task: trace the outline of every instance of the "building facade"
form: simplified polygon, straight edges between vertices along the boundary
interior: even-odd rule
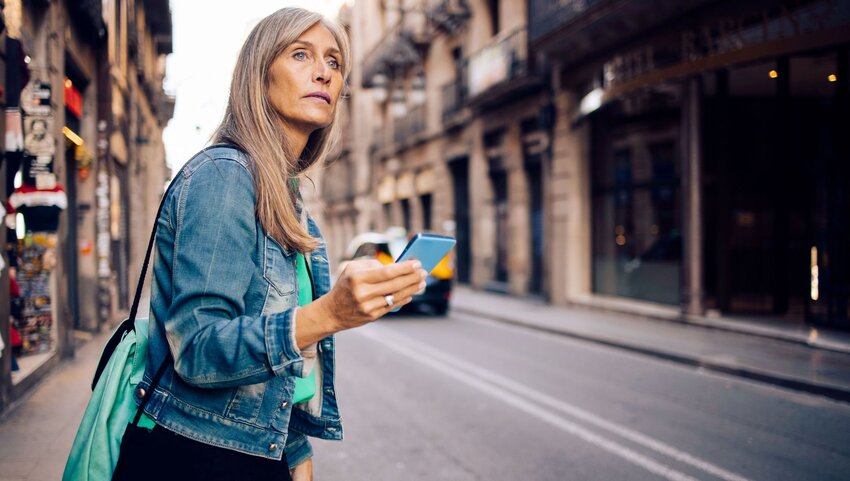
[[[452,235],[458,239],[455,263],[459,282],[520,295],[545,293],[545,261],[546,237],[543,199],[546,194],[545,178],[553,107],[545,89],[545,78],[538,73],[527,49],[527,7],[524,2],[460,1],[358,2],[350,15],[355,68],[351,84],[351,179],[355,179],[354,220],[344,227],[331,224],[339,254],[354,233],[402,225],[408,232],[427,231]]]
[[[566,187],[553,202],[563,204],[564,217],[557,222],[566,233],[553,269],[565,276],[565,282],[553,294],[554,300],[570,302],[591,296],[591,303],[622,304],[630,310],[666,306],[671,314],[763,319],[767,322],[805,322],[847,328],[850,293],[850,261],[848,257],[848,142],[842,133],[848,127],[848,53],[850,4],[831,0],[799,2],[734,2],[700,1],[646,3],[606,1],[561,2],[532,0],[530,4],[530,45],[548,59],[557,111],[552,182]]]
[[[167,0],[63,1],[9,0],[4,3],[6,66],[4,98],[6,103],[3,175],[7,231],[3,282],[11,287],[0,310],[0,330],[6,345],[0,358],[0,411],[22,395],[62,359],[73,355],[76,332],[96,332],[127,311],[141,260],[130,264],[131,256],[141,257],[149,236],[148,228],[130,229],[131,223],[150,225],[168,176],[160,134],[171,115],[174,100],[161,92],[165,55],[171,51],[171,23]]]
[[[479,0],[355,2],[350,19],[355,58],[347,167],[337,192],[351,179],[353,191],[346,224],[329,220],[336,244],[343,245],[352,233],[401,225],[412,231],[429,230],[457,237],[456,280],[475,288],[543,298],[555,304],[581,304],[673,318],[696,316],[761,319],[767,322],[811,323],[847,328],[850,294],[848,150],[848,56],[850,5],[836,0],[727,2],[723,1],[637,2],[618,0]]]

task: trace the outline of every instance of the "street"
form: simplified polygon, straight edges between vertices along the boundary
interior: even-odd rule
[[[844,480],[850,472],[850,407],[844,403],[712,373],[624,351],[454,313],[447,318],[397,316],[338,336],[338,393],[346,432],[342,444],[314,441],[316,479],[422,480],[567,480],[705,480]]]

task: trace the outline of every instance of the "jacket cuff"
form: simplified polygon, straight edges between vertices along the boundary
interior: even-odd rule
[[[311,444],[309,440],[304,434],[295,432],[290,430],[287,439],[284,451],[285,456],[290,469],[294,469],[298,465],[308,460],[313,456],[313,452]]]
[[[299,376],[302,370],[303,360],[295,338],[295,316],[296,308],[269,315],[266,320],[266,344],[270,367],[275,375],[280,377],[293,376]]]

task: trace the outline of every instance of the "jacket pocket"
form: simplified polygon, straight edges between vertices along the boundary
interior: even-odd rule
[[[266,383],[258,383],[238,387],[234,395],[227,408],[226,417],[246,422],[253,424],[257,424],[260,414],[264,396],[267,388]]]
[[[279,296],[283,296],[293,293],[296,287],[293,254],[285,250],[270,237],[266,234],[264,253],[264,272],[263,276],[268,283],[273,287]]]

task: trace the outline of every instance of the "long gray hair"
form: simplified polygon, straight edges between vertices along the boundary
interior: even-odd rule
[[[266,233],[283,246],[302,252],[308,252],[318,247],[318,240],[310,236],[297,217],[289,179],[299,175],[318,162],[322,162],[338,140],[340,133],[338,118],[341,110],[337,104],[332,122],[326,127],[312,132],[302,153],[294,152],[279,128],[281,120],[268,98],[270,68],[277,57],[306,31],[318,23],[326,27],[338,44],[342,59],[340,68],[344,84],[350,72],[350,46],[347,34],[341,26],[317,13],[299,8],[290,7],[281,9],[260,21],[250,33],[242,48],[235,66],[228,103],[223,120],[213,135],[212,141],[231,143],[246,151],[251,159],[256,195],[256,213]]]

